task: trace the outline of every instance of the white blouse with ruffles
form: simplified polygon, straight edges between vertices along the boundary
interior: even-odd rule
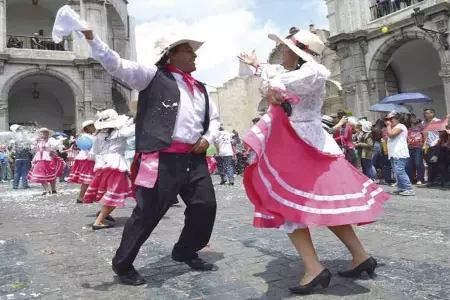
[[[92,154],[94,155],[96,163],[95,162],[94,170],[109,168],[121,171],[122,172],[128,172],[130,168],[128,161],[124,157],[127,146],[127,139],[135,134],[135,123],[115,130],[108,136],[108,130],[103,130],[94,137],[94,141],[92,149]]]

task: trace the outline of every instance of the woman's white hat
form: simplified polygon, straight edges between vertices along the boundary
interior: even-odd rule
[[[119,128],[125,125],[128,119],[128,117],[124,115],[118,115],[118,113],[113,109],[107,109],[105,110],[97,113],[97,119],[94,124],[95,128],[98,130],[109,128]]]
[[[165,39],[163,39],[159,41],[160,45],[161,43],[163,44],[161,53],[158,56],[154,64],[158,64],[163,57],[172,49],[178,46],[186,43],[190,45],[195,53],[203,44],[203,42],[198,41],[189,39],[185,39],[169,41]]]
[[[362,131],[366,133],[370,133],[372,131],[372,127],[373,127],[372,123],[368,121],[363,121],[362,123],[361,121],[362,128],[361,126]]]
[[[43,133],[41,132],[46,132],[51,133],[51,130],[45,127],[41,128],[40,127],[39,132]]]
[[[83,129],[91,125],[94,125],[94,121],[92,120],[87,120],[82,123],[82,127]]]
[[[269,38],[279,43],[284,44],[305,61],[308,62],[316,62],[321,56],[326,47],[320,38],[315,34],[308,31],[299,31],[290,38],[283,38],[278,35],[274,34],[269,34]]]

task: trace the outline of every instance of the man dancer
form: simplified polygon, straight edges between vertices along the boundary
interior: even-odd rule
[[[217,137],[220,124],[218,112],[213,102],[209,100],[205,86],[194,79],[190,73],[196,70],[195,60],[197,56],[195,52],[203,43],[191,40],[179,40],[166,47],[154,66],[146,67],[135,62],[122,59],[89,30],[84,32],[92,48],[94,59],[98,60],[111,75],[119,78],[140,92],[136,120],[136,153],[132,168],[132,176],[136,189],[137,205],[125,226],[120,246],[113,260],[113,269],[123,284],[136,285],[144,284],[145,280],[134,270],[133,263],[141,246],[147,239],[179,194],[187,206],[185,213],[185,224],[180,237],[172,252],[172,258],[176,261],[185,263],[195,270],[202,271],[217,270],[216,266],[199,258],[197,252],[205,247],[209,241],[215,220],[216,202],[214,190],[205,155],[209,146]]]

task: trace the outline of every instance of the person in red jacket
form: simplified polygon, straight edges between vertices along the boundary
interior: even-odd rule
[[[357,165],[357,160],[355,151],[355,147],[352,141],[352,126],[348,123],[347,123],[334,132],[333,136],[335,140],[342,150],[345,155],[347,160],[355,166]],[[339,120],[348,115],[342,110],[339,110],[337,113]]]

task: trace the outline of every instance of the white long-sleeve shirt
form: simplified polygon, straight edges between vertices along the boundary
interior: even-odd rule
[[[202,137],[203,128],[202,124],[204,120],[205,112],[205,96],[195,87],[193,96],[190,92],[181,75],[176,73],[172,73],[176,80],[180,93],[180,101],[174,130],[172,138],[175,141],[186,143],[194,144]],[[100,38],[96,37],[93,41],[89,41],[92,48],[92,52],[93,58],[100,62],[107,71],[113,76],[117,77],[136,90],[141,91],[145,89],[153,79],[157,71],[157,66],[145,66],[136,62],[123,59],[115,52],[108,47]],[[218,112],[214,103],[211,100],[209,106],[210,122],[209,129],[203,136],[212,145],[219,133],[220,120]]]

